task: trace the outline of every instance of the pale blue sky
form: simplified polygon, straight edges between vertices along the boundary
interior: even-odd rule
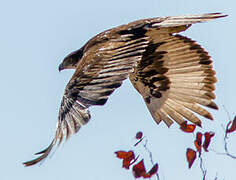
[[[180,0],[176,1],[170,0],[159,0],[131,1],[123,0],[115,1],[69,0],[65,1],[55,0],[48,1],[44,0],[37,1],[29,0],[16,1],[12,0],[5,1],[0,0],[0,20],[1,24],[0,33],[1,65],[0,78],[1,84],[0,97],[1,101],[0,105],[1,121],[0,132],[2,141],[0,151],[0,180],[7,180],[23,179],[28,180],[46,180],[51,179],[63,180],[67,179],[104,180],[108,179],[119,180],[128,180],[133,179],[132,173],[121,168],[121,161],[114,156],[113,152],[121,149],[128,150],[133,142],[132,138],[138,130],[142,130],[149,140],[154,159],[159,163],[161,180],[183,179],[201,180],[201,173],[198,167],[198,161],[195,162],[191,170],[188,170],[185,158],[186,147],[193,147],[193,136],[180,131],[176,125],[169,129],[162,124],[158,126],[152,119],[142,99],[130,84],[129,81],[125,81],[122,87],[113,94],[105,106],[91,108],[92,120],[66,143],[57,150],[55,154],[40,166],[25,168],[21,162],[34,158],[33,154],[45,148],[53,138],[57,119],[58,109],[65,86],[73,72],[69,71],[58,72],[58,65],[67,54],[74,50],[78,49],[93,36],[102,31],[134,20],[151,17],[218,12],[229,13],[229,17],[202,24],[195,25],[183,34],[197,41],[208,51],[212,57],[219,81],[216,86],[217,102],[220,108],[218,112],[211,110],[215,118],[214,122],[203,119],[203,130],[213,129],[217,134],[211,147],[222,152],[222,138],[223,134],[220,125],[227,120],[227,116],[221,105],[225,105],[232,116],[235,112],[236,73],[235,46],[236,39],[235,35],[236,27],[236,2],[232,0]],[[235,172],[236,162],[226,157],[217,156],[213,153],[208,153],[206,157],[209,179],[213,179],[217,171],[219,179],[231,180],[235,178]],[[236,143],[231,143],[230,148],[236,154]],[[230,137],[232,142],[236,140],[236,133]],[[145,157],[145,164],[150,165],[148,157]]]

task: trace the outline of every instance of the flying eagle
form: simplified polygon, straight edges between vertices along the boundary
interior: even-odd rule
[[[97,35],[91,39],[81,48],[68,55],[59,66],[59,71],[66,69],[75,69],[75,72],[67,85],[61,102],[55,136],[50,145],[44,150],[35,154],[42,155],[33,160],[24,163],[25,166],[30,166],[35,164],[46,158],[56,144],[60,144],[64,138],[67,139],[78,131],[82,125],[88,123],[90,117],[89,107],[95,105],[104,105],[109,97],[117,88],[121,86],[123,80],[129,77],[130,81],[143,98],[153,118],[158,124],[162,121],[169,127],[174,121],[180,125],[187,120],[201,127],[201,121],[195,114],[199,115],[212,120],[212,115],[206,110],[202,106],[218,109],[217,105],[213,101],[215,95],[213,92],[215,89],[214,83],[216,82],[215,72],[212,67],[212,60],[206,51],[198,44],[194,41],[177,33],[187,30],[193,24],[227,16],[220,13],[209,13],[209,14],[162,17],[139,20],[107,30]]]

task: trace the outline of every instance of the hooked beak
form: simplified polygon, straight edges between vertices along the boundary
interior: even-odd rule
[[[63,70],[64,68],[63,64],[61,63],[58,68],[59,72]]]

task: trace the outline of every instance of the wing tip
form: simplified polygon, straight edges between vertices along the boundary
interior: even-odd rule
[[[212,101],[212,102],[207,105],[207,107],[217,110],[219,109],[217,105]]]
[[[198,127],[202,127],[202,122],[200,120],[195,123]]]
[[[46,158],[47,158],[47,157],[50,153],[54,145],[54,141],[56,140],[53,140],[51,144],[45,149],[37,153],[34,154],[36,155],[43,154],[37,158],[36,158],[32,160],[21,163],[26,167],[28,167],[36,164],[40,162]]]
[[[226,17],[229,15],[222,13],[219,12],[215,13],[210,13],[204,14],[210,16],[213,18],[219,18]]]
[[[32,160],[21,163],[25,166],[23,167],[28,167],[36,164],[40,161],[36,160],[39,158]]]
[[[212,120],[214,120],[213,116],[209,113],[208,113],[203,116],[206,118]]]

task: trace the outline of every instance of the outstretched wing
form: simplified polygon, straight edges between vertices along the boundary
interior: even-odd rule
[[[200,126],[201,126],[201,120],[193,113],[196,113],[209,119],[213,119],[210,113],[200,106],[201,105],[216,109],[218,108],[212,100],[216,97],[213,92],[215,88],[214,84],[216,81],[215,72],[212,68],[212,61],[206,51],[194,41],[186,37],[179,35],[173,35],[167,34],[156,40],[155,38],[149,46],[142,59],[135,71],[130,77],[131,81],[135,87],[143,97],[152,116],[157,123],[164,121],[169,127],[174,121],[181,125],[184,123],[185,119],[190,121]]]
[[[147,48],[140,62],[135,70],[136,71],[129,76],[132,83],[137,90],[143,97],[152,116],[157,123],[164,121],[168,127],[175,121],[181,125],[182,125],[186,119],[200,126],[201,126],[201,120],[194,114],[196,113],[209,119],[213,119],[210,113],[201,106],[206,106],[214,109],[218,109],[217,105],[212,100],[216,98],[213,92],[215,89],[214,83],[216,82],[215,72],[212,68],[212,60],[206,51],[194,41],[186,37],[179,35],[172,35],[176,33],[183,31],[194,23],[204,22],[213,19],[228,16],[220,13],[211,13],[209,14],[166,17],[158,22],[153,19],[152,27],[160,28],[160,31],[158,32],[152,30],[148,32],[148,36],[151,38],[151,42]]]
[[[212,19],[226,16],[218,13],[212,13],[214,14],[209,14],[186,16],[170,17],[146,19],[137,21],[111,29],[100,34],[91,39],[82,49],[83,51],[83,56],[78,63],[76,71],[67,86],[63,96],[59,114],[55,137],[49,147],[38,153],[42,155],[34,160],[23,163],[26,167],[37,163],[46,158],[56,143],[60,144],[64,138],[68,139],[70,136],[78,131],[80,127],[88,122],[90,118],[90,114],[88,108],[92,105],[101,105],[105,104],[110,94],[121,85],[122,81],[128,77],[133,71],[137,64],[141,59],[144,52],[147,54],[152,50],[150,44],[152,33],[156,34],[155,38],[160,39],[163,35],[180,32],[185,30],[193,23],[203,22]],[[146,63],[146,61],[141,61],[141,64]],[[164,56],[160,52],[158,56]],[[139,89],[138,85],[136,88]]]
[[[88,122],[90,118],[88,107],[92,105],[105,105],[109,95],[117,88],[121,86],[123,80],[127,78],[137,64],[137,62],[141,60],[142,55],[149,42],[149,37],[145,36],[146,31],[141,24],[141,26],[132,27],[131,29],[121,29],[117,32],[109,31],[100,34],[86,44],[83,55],[72,78],[66,87],[61,103],[55,137],[49,147],[36,154],[42,154],[41,156],[34,160],[23,163],[27,166],[33,165],[46,158],[56,143],[60,144],[65,136],[66,140],[73,134],[77,132],[80,128],[80,127]]]

